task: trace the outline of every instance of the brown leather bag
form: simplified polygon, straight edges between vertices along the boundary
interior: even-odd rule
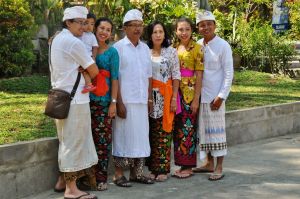
[[[78,71],[78,75],[74,86],[72,90],[71,94],[66,91],[59,89],[53,88],[55,89],[50,89],[48,93],[48,98],[46,104],[45,110],[44,114],[48,116],[55,119],[64,119],[68,117],[68,115],[70,107],[71,102],[76,92],[80,79],[81,75]]]

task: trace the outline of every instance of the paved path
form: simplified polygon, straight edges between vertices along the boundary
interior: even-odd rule
[[[289,135],[260,141],[256,142],[238,145],[229,148],[229,153],[224,162],[224,170],[225,176],[223,180],[216,182],[211,182],[207,180],[209,174],[195,174],[192,178],[186,179],[179,179],[171,178],[167,181],[163,183],[156,183],[153,185],[146,185],[136,184],[131,188],[121,188],[116,186],[110,182],[109,186],[109,190],[102,192],[93,192],[101,199],[173,199],[177,198],[190,199],[216,199],[220,198],[241,199],[300,199],[300,133]],[[62,199],[64,195],[55,193],[51,190],[38,195],[26,198],[29,199]],[[173,170],[177,169],[174,166]]]

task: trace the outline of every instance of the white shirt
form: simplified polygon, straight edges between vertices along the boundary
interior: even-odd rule
[[[203,43],[203,38],[197,42],[203,47],[204,55],[204,71],[202,83],[201,103],[210,103],[213,99],[217,97],[217,96],[221,98],[226,99],[230,91],[231,86],[233,77],[233,68],[232,51],[230,45],[226,41],[216,35],[214,38],[205,45]]]
[[[147,104],[148,100],[148,92],[149,80],[152,76],[151,56],[149,47],[143,42],[139,41],[137,46],[134,46],[127,37],[126,37],[121,40],[115,43],[114,46],[117,50],[119,55],[119,81],[121,94],[123,103],[138,103]]]
[[[51,62],[52,66],[50,66],[51,76],[51,84],[53,88],[59,88],[71,93],[73,87],[76,81],[78,73],[78,67],[81,66],[85,69],[94,63],[93,59],[88,54],[82,41],[77,38],[67,29],[63,29],[54,39],[51,46]],[[85,84],[83,76],[81,76],[80,82],[76,91],[76,93],[71,103],[72,104],[83,104],[89,102],[89,93],[83,94],[81,92]]]
[[[94,34],[90,32],[84,32],[82,36],[80,37],[79,37],[83,42],[90,56],[92,56],[92,48],[94,47],[98,47],[98,43],[96,38]]]

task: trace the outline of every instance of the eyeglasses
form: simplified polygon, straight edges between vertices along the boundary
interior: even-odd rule
[[[80,25],[81,26],[87,25],[86,24],[86,22],[84,21],[78,21],[74,20],[72,21]]]
[[[142,24],[129,24],[126,26],[130,27],[137,28],[142,28],[145,26]]]

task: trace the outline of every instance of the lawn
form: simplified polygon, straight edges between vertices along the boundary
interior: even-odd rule
[[[46,137],[52,137],[56,136],[54,121],[43,114],[44,106],[46,100],[47,92],[49,88],[49,78],[45,76],[31,76],[29,77],[13,78],[0,80],[0,144],[12,143],[22,141]],[[244,71],[240,72],[235,72],[235,75],[232,90],[226,104],[228,110],[234,110],[259,106],[274,104],[279,104],[289,102],[300,101],[300,80],[295,80],[285,77],[251,71]]]

